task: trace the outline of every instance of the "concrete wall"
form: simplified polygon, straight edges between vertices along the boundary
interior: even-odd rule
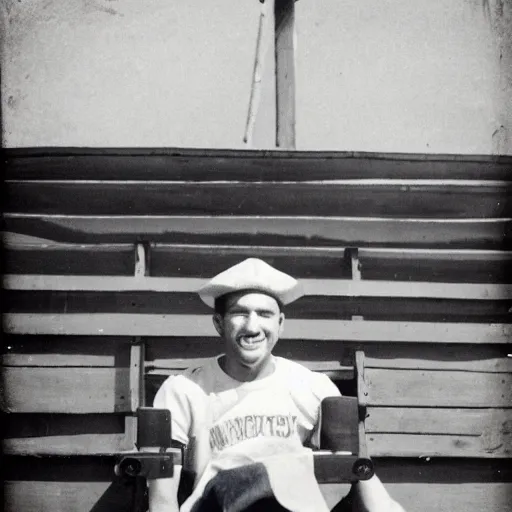
[[[112,146],[241,147],[249,94],[259,10],[259,1],[197,0],[2,0],[2,96],[3,142],[6,147],[35,146]],[[300,0],[297,4],[297,149],[488,154],[493,153],[512,154],[512,0]],[[274,148],[273,54],[268,50],[260,109],[255,130],[254,147]]]

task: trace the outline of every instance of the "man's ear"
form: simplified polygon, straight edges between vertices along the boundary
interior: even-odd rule
[[[223,318],[221,314],[215,313],[212,318],[214,326],[216,330],[220,336],[223,336],[224,332]]]
[[[279,318],[279,328],[278,332],[279,336],[282,334],[284,327],[284,323],[285,317],[284,313],[281,312]]]

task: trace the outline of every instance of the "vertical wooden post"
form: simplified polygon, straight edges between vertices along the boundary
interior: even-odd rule
[[[295,149],[296,144],[295,127],[296,120],[295,99],[295,61],[294,40],[295,0],[275,0],[274,6],[275,40],[276,109],[276,145],[281,148],[288,149]]]

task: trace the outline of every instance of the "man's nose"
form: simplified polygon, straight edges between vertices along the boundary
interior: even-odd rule
[[[259,330],[259,325],[258,316],[255,312],[251,312],[247,317],[245,328],[245,330],[249,333],[257,333]]]

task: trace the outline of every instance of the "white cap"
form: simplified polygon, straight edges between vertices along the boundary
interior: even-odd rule
[[[216,298],[229,293],[245,290],[253,290],[260,291],[276,298],[281,304],[285,305],[299,298],[304,294],[300,283],[292,277],[274,268],[262,260],[255,258],[249,258],[215,276],[198,291],[200,298],[209,306],[213,308]]]

